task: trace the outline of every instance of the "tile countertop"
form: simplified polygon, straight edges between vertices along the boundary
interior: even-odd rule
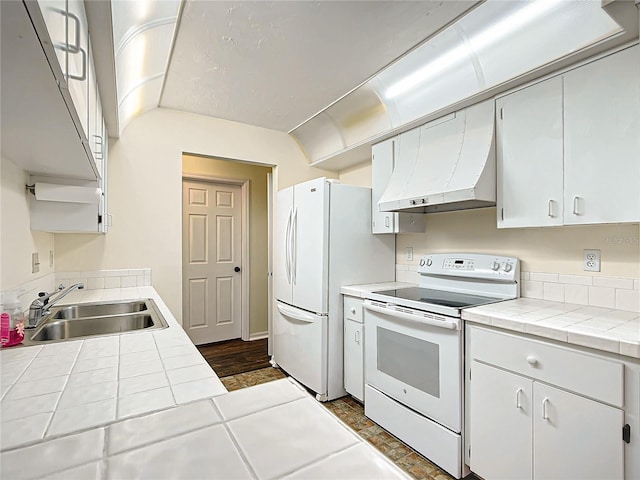
[[[381,283],[358,285],[342,286],[340,290],[340,294],[362,298],[366,298],[367,293],[387,290],[391,290],[400,288],[413,287],[417,286],[416,284],[397,282],[389,282],[385,283]]]
[[[0,409],[0,478],[33,479],[207,478],[316,478],[321,477],[408,478],[403,472],[328,412],[294,381],[286,379],[229,393],[192,343],[152,286],[71,292],[63,303],[74,303],[153,298],[170,328],[146,332],[128,333],[44,345],[3,349],[0,353],[1,392]]]
[[[640,312],[635,312],[527,298],[517,299],[464,309],[462,313],[463,320],[536,336],[636,358],[640,358]]]
[[[513,300],[505,301],[462,310],[462,320],[493,326],[516,332],[525,333],[555,340],[640,359],[640,312],[636,312],[528,298],[520,298]],[[370,292],[399,288],[417,286],[409,283],[391,282],[383,283],[345,286],[341,287],[340,293],[365,299]]]

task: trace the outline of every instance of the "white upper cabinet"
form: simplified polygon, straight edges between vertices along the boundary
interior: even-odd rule
[[[96,164],[91,144],[90,123],[97,114],[95,100],[91,106],[89,88],[89,70],[91,66],[87,24],[83,1],[51,0],[29,1],[1,2],[2,38],[1,72],[2,102],[1,114],[2,155],[29,173],[51,177],[87,180],[99,180],[105,167]],[[98,98],[96,85],[93,98]]]
[[[67,53],[68,49],[67,42],[67,4],[66,0],[38,0],[38,4],[42,13],[42,16],[48,32],[51,45],[55,52],[58,63],[52,62],[51,68],[57,81],[66,89],[67,61]]]
[[[633,222],[640,222],[640,196],[637,192],[640,175],[640,48],[638,44],[557,76],[497,99],[497,220],[499,228]]]
[[[89,37],[88,24],[84,7],[84,2],[80,0],[67,0],[67,86],[84,136],[83,141],[89,140],[89,88],[88,73],[91,61],[89,57]]]
[[[418,233],[425,232],[425,221],[424,214],[417,214],[390,212],[383,212],[379,210],[378,202],[387,188],[389,181],[394,170],[399,146],[395,137],[372,146],[372,234]]]
[[[529,87],[497,100],[497,185],[498,225],[503,228],[510,227],[542,226],[563,225],[563,136],[562,113],[562,77],[557,77]]]
[[[640,47],[635,46],[564,74],[565,176],[565,224],[628,222],[640,221],[640,127]]]

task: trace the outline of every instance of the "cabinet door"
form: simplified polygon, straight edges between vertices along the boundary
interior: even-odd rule
[[[66,0],[38,0],[38,6],[40,7],[50,40],[56,54],[58,62],[58,66],[51,65],[53,71],[57,81],[65,85],[66,83],[67,61],[67,27]]]
[[[372,146],[372,233],[376,234],[393,233],[395,232],[394,220],[396,215],[392,212],[379,212],[378,202],[388,184],[390,178],[394,167],[395,143],[394,139],[390,139]]]
[[[363,402],[364,396],[364,375],[363,352],[363,324],[347,319],[344,323],[344,386],[345,390],[359,400]]]
[[[561,225],[563,221],[563,153],[562,78],[556,77],[524,89],[497,100],[497,208],[499,228]]]
[[[530,379],[473,361],[471,369],[470,420],[470,467],[473,472],[486,479],[530,479],[532,475],[532,439],[531,420],[532,398],[532,383]]]
[[[611,480],[624,478],[624,453],[622,435],[623,411],[598,402],[536,382],[534,386],[534,414],[533,431],[535,440],[534,449],[534,478],[539,479],[606,479]]]
[[[88,83],[89,58],[88,27],[83,0],[68,0],[67,10],[68,22],[67,38],[68,42],[68,60],[67,80],[69,92],[83,131],[81,133],[85,142],[89,140],[89,111],[88,104],[89,100]]]
[[[640,198],[637,187],[640,183],[640,64],[640,47],[635,46],[568,72],[564,77],[565,153],[565,224],[584,224],[640,221]]]
[[[94,61],[92,54],[91,43],[89,49],[88,90],[88,121],[90,153],[95,161],[99,176],[102,177],[103,174],[102,135],[103,122],[101,104],[95,71]]]

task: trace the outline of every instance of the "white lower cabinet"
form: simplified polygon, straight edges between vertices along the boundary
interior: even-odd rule
[[[471,446],[472,471],[486,479],[531,479],[532,463],[532,441],[531,420],[532,380],[479,363],[473,362],[472,368],[473,384],[473,400],[470,405],[470,418],[472,425],[470,442]]]
[[[532,380],[497,368],[474,361],[471,368],[473,391],[470,413],[471,431],[471,470],[485,479],[623,479],[623,444],[621,436],[624,415],[622,410]]]
[[[361,402],[364,401],[364,329],[362,312],[363,306],[363,299],[346,296],[344,298],[344,386],[346,391]]]
[[[547,479],[553,478],[606,479],[624,479],[624,444],[622,437],[624,414],[622,410],[535,381],[533,387],[533,418],[534,458],[533,468],[534,478]]]
[[[602,362],[602,369],[577,371],[572,364],[575,356],[583,354],[570,349],[558,347],[556,353],[549,349],[551,344],[471,326],[467,327],[468,353],[467,365],[468,381],[468,462],[472,471],[486,480],[501,479],[605,479],[625,479],[625,444],[622,434],[625,423],[625,412],[622,407],[605,404],[601,398],[590,398],[567,390],[566,384],[560,380],[556,386],[544,382],[553,377],[583,375],[596,385],[600,382],[601,372],[622,370],[623,365],[596,355],[583,355],[597,362]],[[506,347],[512,338],[518,347],[515,354]],[[620,390],[624,380],[620,374]],[[500,350],[504,355],[495,355]],[[585,394],[592,395],[595,389]]]

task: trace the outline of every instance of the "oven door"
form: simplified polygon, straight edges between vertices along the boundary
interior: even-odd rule
[[[364,303],[365,339],[365,382],[394,399],[457,433],[461,433],[462,369],[462,334],[460,319],[406,309],[398,310],[367,299]]]

